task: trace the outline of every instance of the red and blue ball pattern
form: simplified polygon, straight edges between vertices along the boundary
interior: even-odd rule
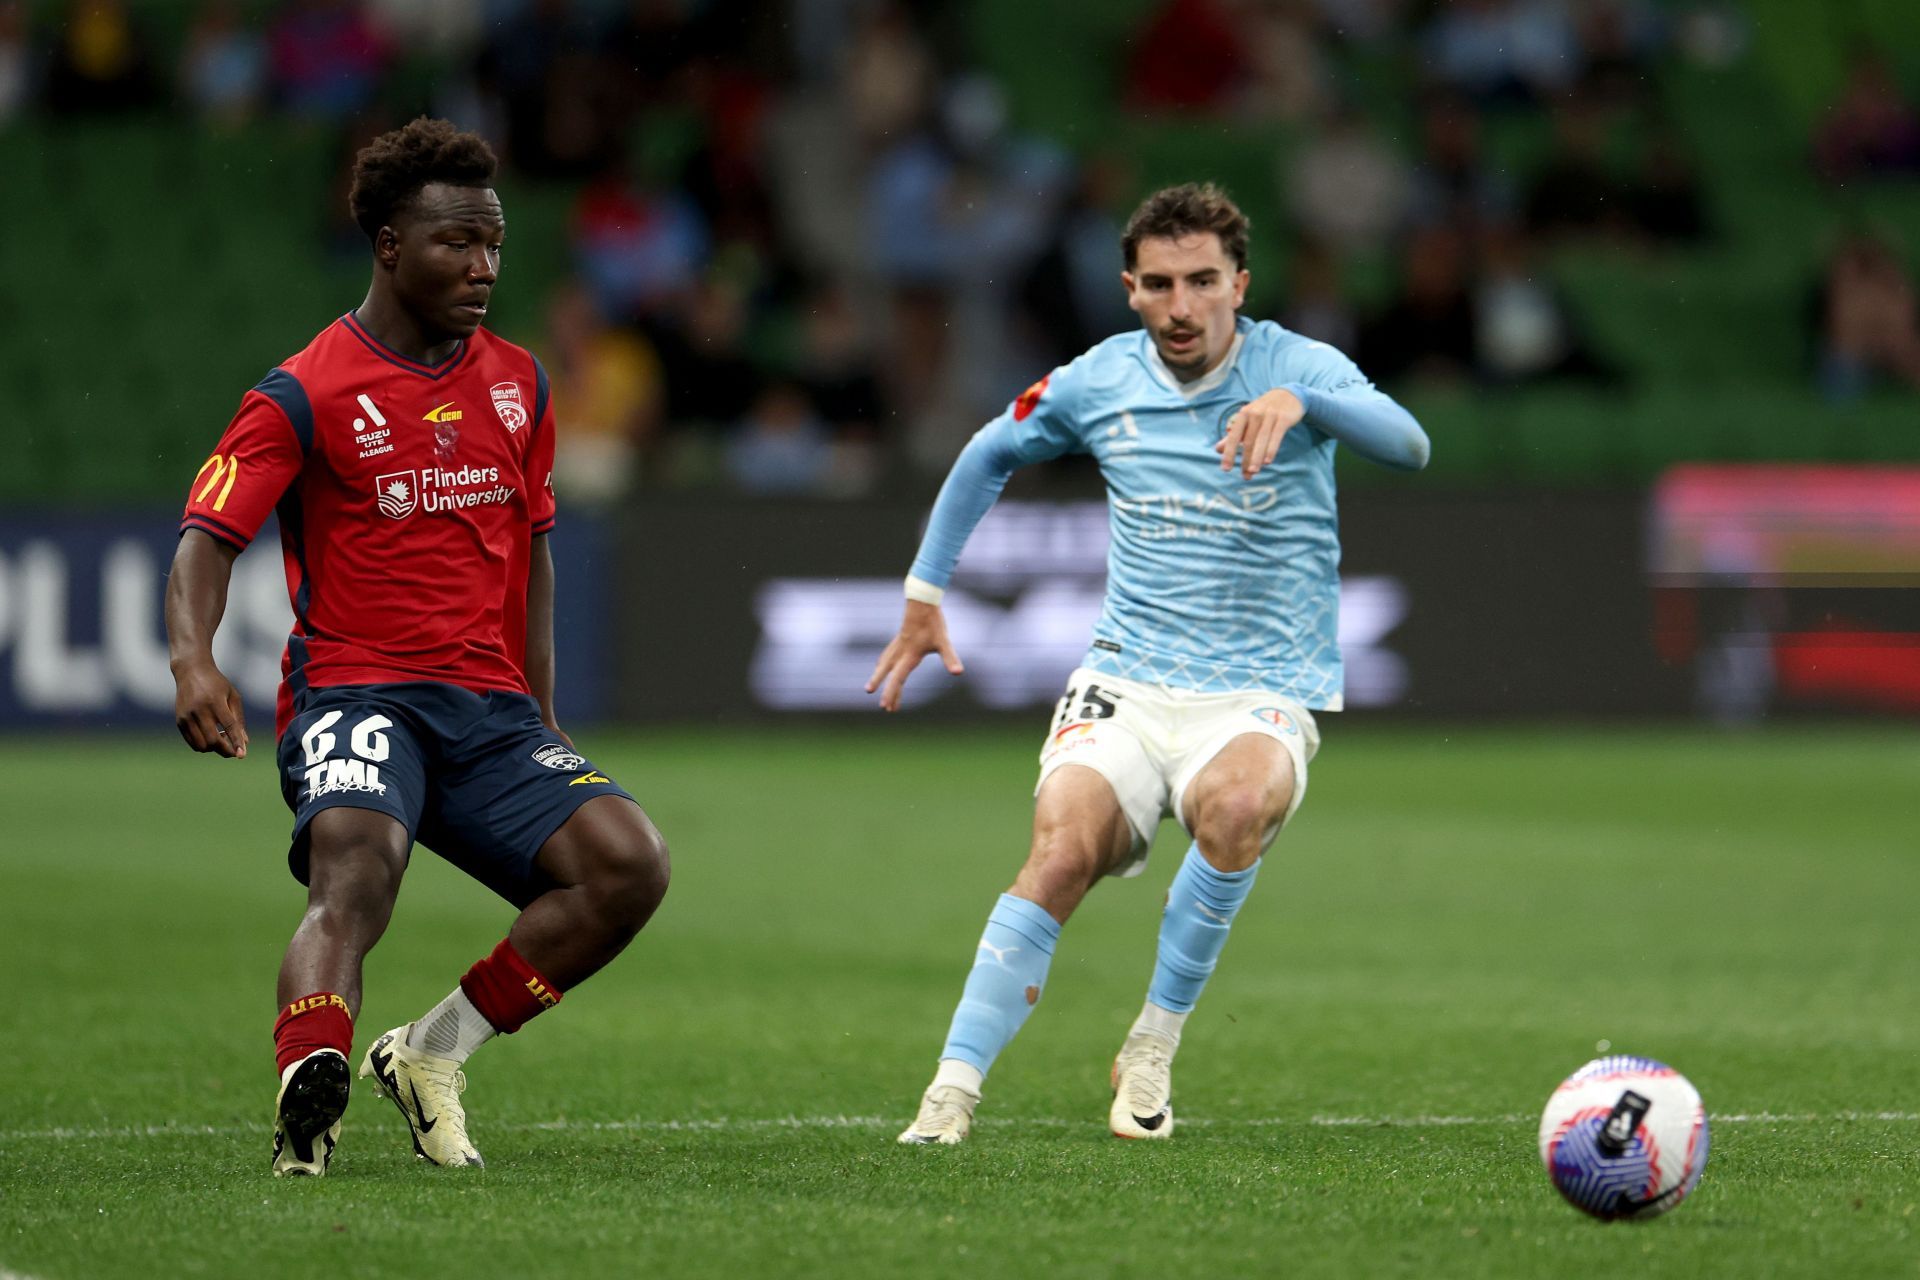
[[[1678,1205],[1696,1186],[1705,1166],[1709,1143],[1705,1112],[1691,1086],[1672,1067],[1648,1058],[1617,1054],[1591,1062],[1562,1083],[1550,1103],[1542,1132],[1542,1156],[1554,1186],[1572,1205],[1602,1220],[1653,1217]],[[1652,1107],[1624,1142],[1605,1142],[1605,1129],[1619,1099],[1630,1090],[1652,1100]]]

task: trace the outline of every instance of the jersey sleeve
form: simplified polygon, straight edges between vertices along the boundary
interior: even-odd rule
[[[550,386],[546,370],[536,356],[534,362],[536,378],[534,425],[525,471],[532,535],[551,533],[556,521],[556,505],[553,487],[553,474],[557,429],[551,404]]]
[[[1328,344],[1316,341],[1296,343],[1275,351],[1272,385],[1295,393],[1305,408],[1304,424],[1376,463],[1398,469],[1419,470],[1427,464],[1431,443],[1417,421],[1403,406],[1373,385],[1348,356]]]
[[[910,576],[937,587],[946,587],[967,538],[999,496],[1012,472],[1021,466],[1054,458],[1073,451],[1080,441],[1080,418],[1088,356],[1082,356],[1031,385],[999,416],[978,431],[962,451],[938,495]]]
[[[277,368],[246,394],[212,455],[200,467],[190,486],[180,530],[199,529],[238,550],[244,550],[302,469],[313,442],[313,414],[306,392],[292,373]]]

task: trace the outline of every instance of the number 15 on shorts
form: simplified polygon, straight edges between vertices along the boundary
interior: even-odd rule
[[[1097,683],[1088,683],[1083,691],[1070,687],[1058,703],[1054,723],[1057,728],[1071,723],[1109,718],[1116,714],[1118,693],[1102,689]]]

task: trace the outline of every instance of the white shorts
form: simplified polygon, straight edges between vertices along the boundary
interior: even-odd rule
[[[1266,691],[1207,693],[1152,685],[1079,668],[1071,675],[1040,755],[1041,768],[1035,794],[1054,771],[1065,764],[1085,765],[1108,779],[1134,833],[1133,856],[1115,875],[1134,876],[1145,867],[1148,850],[1162,817],[1171,814],[1185,829],[1183,801],[1187,788],[1205,765],[1236,737],[1251,733],[1272,737],[1286,749],[1294,764],[1295,786],[1282,826],[1299,808],[1307,789],[1308,766],[1321,742],[1313,714],[1294,700]]]

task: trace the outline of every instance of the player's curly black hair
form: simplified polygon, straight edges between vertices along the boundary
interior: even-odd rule
[[[477,134],[459,131],[449,121],[421,116],[401,128],[379,136],[356,154],[349,204],[354,219],[371,240],[429,183],[440,182],[458,186],[491,186],[497,165],[496,156],[486,141]]]
[[[1126,269],[1133,270],[1140,241],[1151,238],[1176,238],[1210,232],[1218,235],[1223,251],[1235,261],[1238,270],[1247,268],[1250,222],[1224,190],[1213,183],[1189,183],[1157,190],[1145,200],[1129,219],[1121,241]]]

